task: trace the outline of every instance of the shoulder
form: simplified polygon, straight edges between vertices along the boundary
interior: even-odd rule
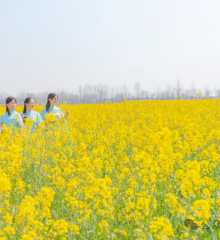
[[[2,112],[1,117],[4,117],[8,115],[7,113],[3,113]]]
[[[35,111],[35,114],[37,117],[41,117],[40,113],[39,113]]]
[[[21,115],[22,113],[15,112],[15,116],[17,117],[21,117]]]
[[[36,115],[40,114],[38,112],[34,111],[32,112]]]
[[[46,107],[42,109],[41,112],[41,113],[45,113],[46,111]]]
[[[63,112],[62,111],[62,109],[61,108],[55,107],[55,110]]]

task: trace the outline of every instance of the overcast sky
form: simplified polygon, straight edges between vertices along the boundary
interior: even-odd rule
[[[158,86],[163,90],[168,84],[173,85],[178,78],[187,89],[194,82],[197,88],[204,88],[207,83],[211,89],[215,86],[220,88],[220,0],[214,0],[154,0],[81,0],[58,0],[39,0],[35,1],[25,0],[0,0],[0,92],[5,92],[13,94],[23,90],[27,92],[48,91],[52,92],[60,89],[71,90],[77,88],[79,84],[84,84],[88,83],[95,84],[101,83],[116,86],[126,84],[132,89],[135,82],[139,81],[145,90],[154,91]]]

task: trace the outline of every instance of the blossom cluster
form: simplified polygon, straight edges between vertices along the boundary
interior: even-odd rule
[[[31,136],[28,131],[29,120],[25,122],[26,127],[22,137],[17,130],[14,135],[9,128],[4,128],[0,136],[0,240],[13,239],[37,240],[50,239],[154,239],[208,239],[211,235],[217,240],[220,236],[219,229],[203,229],[202,223],[211,219],[220,220],[220,192],[219,188],[220,154],[219,144],[220,138],[220,117],[219,100],[206,100],[150,101],[138,101],[117,103],[70,105],[59,105],[63,110],[68,109],[70,113],[66,124],[61,123],[50,125],[51,127],[39,126]],[[197,226],[194,230],[188,225],[184,225],[185,219],[192,219]],[[44,106],[36,106],[34,111],[40,111]],[[5,107],[0,107],[0,114],[5,111]],[[22,111],[22,107],[17,107],[17,111]]]

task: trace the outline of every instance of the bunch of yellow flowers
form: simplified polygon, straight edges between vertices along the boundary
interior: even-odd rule
[[[122,103],[88,104],[60,106],[70,109],[70,114],[67,120],[67,124],[54,124],[50,125],[46,122],[35,129],[34,133],[30,135],[31,120],[25,122],[26,129],[22,138],[17,130],[13,136],[10,128],[3,128],[0,138],[0,240],[7,239],[137,239],[167,239],[205,239],[211,235],[218,239],[220,234],[218,228],[213,226],[213,221],[220,220],[220,193],[219,189],[220,161],[220,112],[218,100],[207,99],[203,100],[162,101],[136,101],[130,102],[126,100]],[[187,219],[194,223],[195,229],[189,224],[184,224]],[[54,122],[53,116],[48,115],[48,122]],[[201,228],[206,224],[212,231]],[[0,107],[0,114],[5,111],[5,107]],[[39,112],[44,106],[36,106]],[[17,112],[22,111],[22,107],[17,107]]]

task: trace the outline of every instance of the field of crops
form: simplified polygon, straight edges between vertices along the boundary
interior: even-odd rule
[[[132,239],[147,240],[160,239],[164,240],[173,239],[220,239],[220,192],[219,188],[220,156],[219,144],[220,140],[220,100],[207,100],[147,101],[126,102],[118,104],[96,104],[70,105],[66,106],[70,112],[67,125],[61,124],[54,126],[54,130],[44,131],[45,124],[38,128],[35,134],[30,137],[25,133],[22,139],[18,133],[10,137],[10,129],[4,129],[0,136],[0,240],[7,239],[106,239]],[[36,106],[34,110],[39,112],[45,106]],[[0,107],[0,113],[5,112],[5,107]],[[21,112],[23,107],[17,107],[16,111]],[[65,106],[59,105],[64,110]]]

